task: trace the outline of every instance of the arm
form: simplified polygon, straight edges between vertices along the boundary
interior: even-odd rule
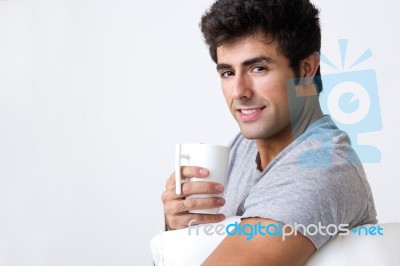
[[[299,233],[296,235],[287,236],[283,242],[282,236],[257,235],[247,241],[245,235],[238,236],[238,234],[231,236],[227,236],[206,260],[202,265],[206,266],[211,265],[244,265],[248,266],[259,265],[270,265],[268,266],[281,265],[287,266],[296,265],[304,265],[315,249],[314,244],[306,237]],[[261,218],[248,218],[242,220],[241,225],[248,224],[253,225],[259,222],[264,226],[271,224],[279,225],[277,221]]]

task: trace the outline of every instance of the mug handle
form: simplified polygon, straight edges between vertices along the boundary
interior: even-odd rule
[[[178,195],[182,194],[181,188],[183,183],[186,181],[182,181],[181,174],[181,160],[182,158],[187,159],[189,159],[189,155],[185,155],[181,153],[181,146],[182,146],[179,142],[177,145],[176,143],[175,160],[175,172],[176,190],[176,194]]]

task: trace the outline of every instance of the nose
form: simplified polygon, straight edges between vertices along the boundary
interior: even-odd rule
[[[252,96],[251,82],[246,75],[242,74],[236,74],[232,85],[232,95],[235,100],[239,100],[250,99]]]

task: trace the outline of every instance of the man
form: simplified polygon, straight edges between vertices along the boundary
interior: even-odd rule
[[[241,131],[232,143],[228,183],[226,187],[210,182],[191,182],[182,184],[182,195],[175,195],[174,173],[167,181],[163,198],[167,230],[184,228],[194,219],[196,224],[222,221],[225,216],[242,215],[241,224],[271,226],[301,224],[305,226],[318,225],[323,227],[338,228],[342,223],[351,227],[367,223],[376,223],[376,213],[370,188],[361,164],[350,145],[347,135],[336,127],[330,117],[322,114],[317,96],[322,90],[319,61],[321,38],[318,11],[308,0],[217,0],[202,17],[201,29],[221,79],[222,88],[227,104]],[[269,235],[256,235],[249,242],[244,235],[227,236],[203,264],[205,265],[303,265],[315,250],[323,246],[333,235],[319,231],[310,233],[300,227],[299,232],[283,239]],[[209,170],[196,167],[182,167],[182,178],[195,176],[206,177]],[[189,210],[210,208],[221,207],[219,215],[189,214]],[[204,199],[197,198],[185,199],[188,195],[204,193],[218,194],[224,190],[224,198],[217,197]]]

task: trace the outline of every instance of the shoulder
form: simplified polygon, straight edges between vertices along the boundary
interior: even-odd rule
[[[316,192],[326,196],[331,196],[336,199],[340,194],[346,197],[341,200],[348,199],[365,199],[369,197],[368,188],[365,186],[368,184],[363,167],[357,155],[351,145],[348,135],[343,131],[337,128],[333,121],[327,116],[319,120],[313,125],[291,145],[290,151],[283,155],[271,170],[271,175],[278,175],[280,179],[290,179],[300,188],[311,189],[310,193]]]
[[[346,134],[328,121],[322,120],[286,148],[271,164],[263,173],[262,179],[253,187],[246,201],[245,217],[264,217],[290,224],[299,223],[307,225],[321,223],[325,225],[346,223],[352,226],[375,221],[376,214],[371,191],[361,164],[350,143]],[[318,235],[310,237],[317,248],[321,247],[330,237]]]

